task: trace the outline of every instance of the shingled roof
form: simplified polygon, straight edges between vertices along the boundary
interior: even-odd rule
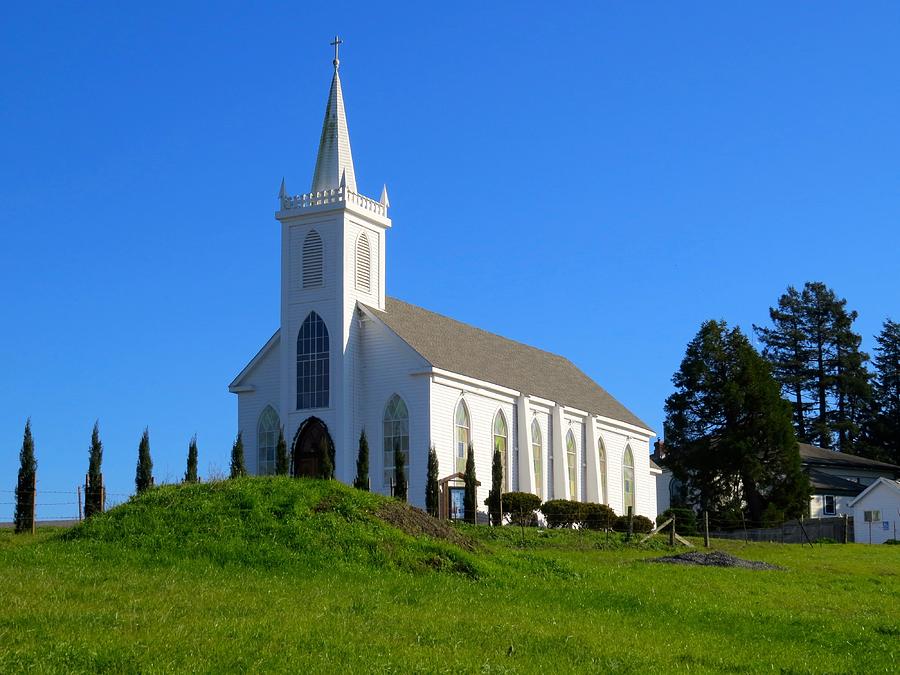
[[[799,450],[803,465],[841,467],[845,468],[850,467],[885,471],[900,475],[900,466],[863,457],[835,451],[804,443],[799,443]]]
[[[387,297],[385,311],[368,308],[372,313],[429,362],[432,366],[513,389],[528,395],[535,395],[564,405],[607,417],[649,430],[647,425],[566,358],[514,341],[396,299]]]

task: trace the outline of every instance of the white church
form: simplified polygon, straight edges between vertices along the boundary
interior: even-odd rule
[[[335,477],[350,484],[355,477],[359,435],[365,429],[370,448],[370,489],[391,494],[395,446],[405,452],[409,502],[424,507],[428,449],[436,447],[441,479],[447,479],[441,512],[455,516],[461,507],[461,481],[451,477],[464,469],[468,444],[474,447],[480,510],[490,488],[492,456],[496,447],[503,458],[504,491],[532,492],[545,500],[559,498],[609,504],[620,515],[632,507],[635,514],[656,517],[656,468],[651,465],[647,446],[655,432],[566,358],[519,343],[388,296],[385,287],[386,251],[391,223],[386,189],[378,201],[358,193],[336,51],[333,74],[310,192],[290,197],[283,182],[275,218],[281,223],[281,326],[229,385],[229,391],[238,395],[238,424],[243,436],[248,471],[259,475],[274,474],[277,433],[282,426],[292,455],[292,475],[317,475],[316,449],[323,436],[335,451]]]

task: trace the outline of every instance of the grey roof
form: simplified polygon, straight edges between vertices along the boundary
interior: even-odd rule
[[[819,447],[804,443],[799,443],[799,451],[803,465],[810,465],[844,467],[850,467],[884,471],[889,473],[900,474],[900,466]]]
[[[842,494],[854,496],[862,492],[866,487],[861,484],[811,468],[807,470],[813,493],[818,494],[824,493],[831,494]]]
[[[393,298],[387,298],[385,312],[369,308],[386,325],[435,367],[510,388],[527,395],[535,395],[564,405],[607,417],[650,430],[647,425],[566,358],[525,345]]]

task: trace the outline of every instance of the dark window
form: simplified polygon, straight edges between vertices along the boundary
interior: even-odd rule
[[[329,377],[329,338],[327,328],[324,322],[316,312],[311,312],[304,321],[299,332],[297,342],[297,409],[323,408],[328,407],[330,386]]]
[[[832,495],[825,495],[824,498],[824,510],[823,508],[824,515],[836,515],[835,502],[835,497]]]

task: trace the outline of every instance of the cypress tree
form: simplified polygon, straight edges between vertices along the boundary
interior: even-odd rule
[[[241,431],[239,431],[233,444],[231,453],[230,470],[230,478],[235,478],[242,477],[247,475],[244,459],[244,450]]]
[[[185,483],[199,483],[198,470],[198,450],[196,436],[195,434],[190,440],[187,458],[186,471],[184,478]]]
[[[888,319],[884,322],[881,332],[876,336],[874,390],[875,413],[869,431],[869,443],[873,450],[870,454],[876,458],[896,464],[900,464],[900,324]]]
[[[492,524],[496,526],[502,524],[501,504],[502,486],[502,473],[503,475],[501,452],[496,448],[492,460],[492,485],[486,503]]]
[[[319,472],[322,479],[328,480],[333,479],[335,470],[333,457],[330,451],[327,440],[324,434],[320,437],[317,452],[319,463]]]
[[[429,448],[428,459],[425,502],[426,504],[426,510],[432,517],[438,517],[439,507],[439,485],[438,481],[439,471],[438,459],[435,447],[433,445]]]
[[[89,518],[93,514],[102,512],[103,508],[102,464],[103,448],[99,433],[99,422],[95,421],[92,433],[89,451],[89,465],[85,490],[85,505],[84,510],[85,518]]]
[[[150,452],[149,433],[148,428],[145,428],[139,446],[135,480],[137,493],[140,494],[153,486],[152,461]]]
[[[403,501],[407,501],[408,495],[408,485],[406,475],[406,455],[400,448],[399,443],[395,443],[394,449],[395,483],[395,487],[394,496]]]
[[[34,524],[35,480],[37,465],[34,449],[34,445],[29,417],[26,421],[20,455],[20,462],[15,493],[15,504],[14,523],[15,533],[31,532]]]
[[[276,475],[284,476],[288,475],[289,467],[289,462],[287,449],[282,427],[279,427],[279,434],[276,449],[276,464],[275,471]]]
[[[356,464],[356,476],[354,481],[354,485],[357,489],[369,491],[369,447],[365,430],[362,430],[359,438],[358,451],[358,456]]]
[[[464,518],[466,522],[477,523],[477,485],[473,445],[470,443],[468,447],[464,476]]]

